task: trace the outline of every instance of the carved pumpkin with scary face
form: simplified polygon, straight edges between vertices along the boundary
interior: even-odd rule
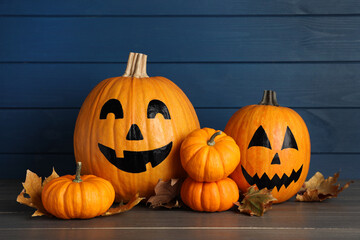
[[[115,188],[117,201],[122,200],[127,201],[139,191],[141,197],[149,197],[153,192],[155,186],[159,179],[166,181],[172,178],[178,178],[186,175],[181,166],[179,155],[180,144],[187,134],[200,126],[194,108],[184,93],[171,81],[162,77],[148,77],[146,73],[146,55],[131,53],[125,74],[121,77],[106,79],[97,85],[88,96],[83,104],[77,119],[74,135],[74,146],[76,161],[83,163],[83,174],[93,174],[109,180]]]
[[[264,188],[273,189],[272,194],[280,202],[286,201],[299,191],[306,178],[308,172],[310,161],[310,137],[306,126],[302,118],[294,111],[288,108],[278,106],[276,99],[276,93],[272,91],[265,91],[263,99],[258,105],[252,105],[244,107],[237,111],[230,119],[225,129],[226,133],[234,138],[240,148],[242,154],[240,163],[231,176],[238,185],[241,191],[245,192],[249,186],[255,185],[260,189]]]

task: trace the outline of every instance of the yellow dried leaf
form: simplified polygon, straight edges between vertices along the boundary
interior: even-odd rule
[[[154,192],[155,190],[155,195],[150,197],[146,203],[150,203],[150,207],[155,208],[159,207],[172,208],[178,208],[182,207],[178,199],[179,198],[181,186],[183,181],[179,179],[172,179],[169,181],[165,182],[160,179],[155,187]]]
[[[32,217],[43,216],[44,215],[48,215],[38,210],[37,210],[33,213]],[[50,214],[49,215],[50,217]]]
[[[130,210],[144,199],[144,198],[139,197],[139,194],[137,194],[126,204],[120,203],[119,205],[115,207],[111,207],[108,211],[101,215],[102,216],[109,216],[120,213],[125,212]]]
[[[37,209],[33,215],[31,216],[35,216],[50,215],[43,206],[41,199],[41,195],[42,191],[44,185],[53,179],[58,177],[58,175],[53,168],[53,171],[51,175],[42,182],[42,178],[40,177],[36,174],[29,170],[27,170],[26,178],[24,183],[22,183],[22,184],[24,188],[18,196],[17,198],[17,202]]]
[[[247,214],[251,216],[255,215],[258,216],[262,216],[267,210],[271,209],[272,202],[278,200],[271,195],[271,190],[267,190],[266,188],[259,190],[254,186],[250,186],[247,191],[248,192],[244,193],[244,197],[240,204],[239,202],[238,202],[234,204],[237,205],[240,212],[243,213]]]
[[[59,176],[56,172],[54,168],[53,169],[52,174],[43,181],[42,186],[43,187],[52,180],[59,177]]]
[[[318,171],[315,175],[306,182],[303,185],[296,197],[296,201],[305,201],[309,202],[314,201],[323,201],[330,198],[336,198],[340,192],[344,190],[349,187],[349,186],[353,181],[348,182],[342,187],[340,187],[340,183],[336,185],[339,175],[339,173],[335,173],[333,177],[330,177],[326,180],[323,175]]]
[[[44,209],[41,199],[41,195],[43,187],[52,180],[59,177],[54,168],[52,174],[48,177],[42,182],[42,178],[37,175],[29,170],[27,170],[26,178],[23,184],[24,189],[21,192],[17,197],[17,202],[28,206],[37,209],[33,214],[32,217],[47,215],[48,216],[52,216]],[[121,203],[117,207],[111,208],[105,213],[101,216],[108,216],[116,214],[127,211],[131,209],[140,202],[144,198],[140,198],[138,193],[125,205]]]

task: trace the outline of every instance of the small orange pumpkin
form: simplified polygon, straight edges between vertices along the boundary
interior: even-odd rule
[[[42,193],[42,202],[45,209],[51,214],[62,219],[71,219],[75,218],[86,219],[95,217],[101,215],[109,209],[113,203],[115,198],[115,190],[109,181],[92,175],[84,175],[80,178],[81,166],[81,162],[77,162],[77,168],[76,175],[67,175],[54,179],[44,186]]]
[[[229,176],[235,169],[239,163],[240,159],[240,150],[233,138],[220,131],[208,128],[194,130],[186,137],[181,146],[180,153],[182,166],[191,178],[199,182],[211,182],[223,179]]]
[[[311,150],[309,133],[305,123],[301,117],[293,110],[289,108],[279,106],[277,102],[275,91],[267,90],[264,94],[262,101],[258,104],[243,107],[234,114],[226,125],[225,132],[234,138],[240,148],[241,153],[241,160],[239,165],[230,177],[238,184],[241,191],[245,192],[248,187],[255,184],[260,189],[265,188],[272,189],[272,195],[280,202],[286,201],[299,191],[305,180],[309,169]]]
[[[198,211],[215,212],[219,211],[224,211],[230,209],[236,201],[238,201],[239,196],[239,192],[238,188],[236,184],[232,179],[228,178],[223,179],[215,182],[199,182],[195,181],[188,177],[184,182],[181,189],[181,198],[184,203],[192,209]]]

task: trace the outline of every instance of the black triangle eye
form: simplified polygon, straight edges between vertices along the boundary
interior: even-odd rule
[[[255,146],[260,146],[265,147],[271,149],[271,146],[267,135],[265,131],[261,125],[256,131],[253,136],[249,144],[248,148]]]
[[[282,148],[282,150],[288,148],[293,148],[297,150],[298,150],[298,147],[295,139],[294,136],[289,127],[287,127]]]

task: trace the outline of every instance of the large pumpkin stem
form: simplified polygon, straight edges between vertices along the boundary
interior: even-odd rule
[[[75,179],[72,181],[77,183],[82,182],[81,175],[81,168],[82,164],[81,162],[77,162],[76,173]]]
[[[264,92],[261,102],[260,101],[259,105],[264,105],[279,106],[278,101],[277,103],[276,93],[275,91],[269,90],[264,90]]]
[[[126,69],[124,74],[123,77],[128,77],[143,78],[147,78],[149,77],[146,72],[147,56],[147,55],[139,53],[136,53],[130,52],[128,61]]]
[[[210,147],[211,146],[215,145],[215,137],[223,133],[221,132],[223,131],[220,131],[216,132],[212,135],[210,139],[207,143]]]

